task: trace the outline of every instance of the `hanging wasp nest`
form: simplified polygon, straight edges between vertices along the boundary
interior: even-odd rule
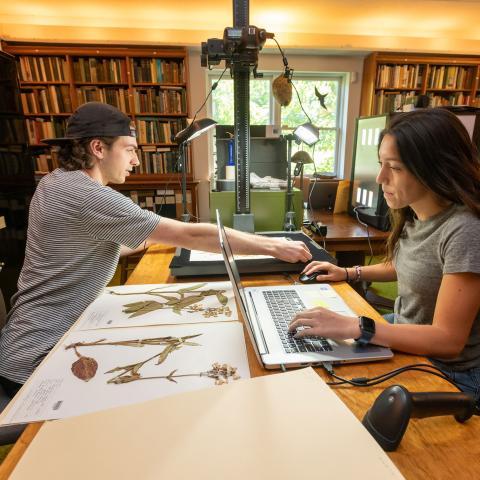
[[[288,79],[282,74],[274,79],[272,88],[274,97],[280,105],[284,107],[288,106],[291,102],[292,98],[292,86]]]

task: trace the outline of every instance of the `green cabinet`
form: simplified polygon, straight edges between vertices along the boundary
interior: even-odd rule
[[[251,211],[254,215],[255,232],[268,231],[280,231],[284,229],[287,200],[285,190],[278,191],[266,190],[250,190],[250,197]],[[226,191],[220,192],[212,191],[210,194],[210,221],[216,222],[216,208],[220,211],[222,221],[225,226],[232,227],[233,223],[233,215],[235,212],[235,192],[231,191]],[[303,222],[303,204],[302,191],[298,189],[294,188],[293,209],[295,212],[295,223],[297,230],[300,230]]]

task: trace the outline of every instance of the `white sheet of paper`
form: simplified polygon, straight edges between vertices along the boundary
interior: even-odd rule
[[[241,381],[213,389],[205,389],[65,420],[46,423],[38,433],[12,473],[11,480],[81,480],[93,478],[102,480],[215,479],[243,480],[247,479],[298,480],[317,478],[336,480],[359,478],[371,480],[403,479],[401,473],[357,419],[312,369],[305,369]]]
[[[190,257],[190,261],[200,262],[217,261],[223,261],[223,257],[221,253],[217,253],[207,252],[195,250],[191,250]],[[275,258],[268,255],[244,255],[234,254],[235,260],[250,259],[260,259]],[[280,240],[290,240],[286,237],[274,237]]]
[[[65,346],[78,342],[94,342],[104,339],[109,342],[170,336],[181,337],[189,335],[202,334],[189,341],[201,344],[197,346],[185,345],[171,353],[163,363],[156,365],[156,358],[145,364],[139,371],[141,377],[168,376],[174,369],[176,375],[197,373],[210,370],[214,362],[225,363],[237,368],[241,379],[250,377],[242,326],[240,322],[222,322],[208,324],[147,327],[70,332],[41,365],[0,416],[0,425],[31,422],[68,417],[133,403],[214,385],[215,381],[207,377],[180,377],[175,379],[177,383],[164,379],[139,380],[121,384],[108,384],[107,381],[121,372],[104,373],[114,368],[139,363],[163,351],[166,345],[146,345],[139,347],[113,345],[80,346],[76,349],[80,355],[96,359],[98,365],[97,374],[87,382],[76,377],[71,370],[71,366],[78,358],[74,349],[65,350]]]
[[[223,261],[223,257],[221,253],[204,252],[202,251],[192,250],[190,256],[190,261],[194,262],[198,262]],[[267,255],[239,255],[235,254],[235,260],[248,259],[260,259],[275,258]]]
[[[167,284],[133,285],[113,287],[107,287],[104,292],[87,308],[76,323],[74,329],[87,329],[154,325],[160,325],[208,322],[216,322],[236,320],[238,318],[231,282],[196,282],[194,283]],[[175,313],[172,307],[165,305],[169,299],[181,299],[180,294],[174,293],[181,289],[191,288],[198,284],[200,287],[184,294],[184,298],[191,298],[195,296],[195,292],[204,292],[208,290],[219,290],[227,299],[226,305],[222,305],[216,295],[207,295],[194,304],[190,305],[179,313]],[[126,304],[132,304],[138,302],[164,304],[163,308],[139,315],[124,312]],[[150,291],[156,295],[141,293]],[[160,296],[164,294],[167,298]]]

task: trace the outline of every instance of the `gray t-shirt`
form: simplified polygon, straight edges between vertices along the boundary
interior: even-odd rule
[[[416,219],[406,223],[395,254],[394,263],[397,272],[398,286],[398,296],[395,302],[395,323],[424,324],[432,324],[437,297],[442,279],[444,274],[469,272],[480,274],[480,220],[463,206],[454,205],[425,221]],[[480,312],[478,312],[465,347],[458,357],[451,359],[437,359],[457,371],[480,366]]]
[[[0,375],[19,383],[24,383],[43,358],[77,319],[86,307],[98,296],[114,274],[118,262],[121,244],[134,249],[143,243],[159,223],[161,217],[139,207],[124,195],[97,182],[81,171],[68,171],[58,169],[41,179],[30,204],[25,261],[18,281],[18,291],[12,299],[12,307],[0,338]]]

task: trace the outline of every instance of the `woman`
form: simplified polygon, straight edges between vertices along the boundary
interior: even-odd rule
[[[398,296],[395,303],[393,324],[379,323],[362,328],[358,318],[339,315],[320,307],[299,313],[290,324],[290,332],[301,326],[311,327],[300,331],[295,336],[319,335],[337,339],[355,338],[368,339],[373,343],[410,353],[427,356],[463,389],[474,393],[476,400],[480,401],[480,160],[465,128],[455,115],[444,109],[438,108],[415,111],[393,117],[389,127],[381,133],[379,145],[379,170],[377,181],[381,186],[391,214],[392,230],[387,242],[387,257],[382,264],[344,269],[328,263],[312,261],[303,272],[308,274],[318,270],[326,270],[326,274],[316,277],[319,282],[348,280],[383,281],[398,280]]]

